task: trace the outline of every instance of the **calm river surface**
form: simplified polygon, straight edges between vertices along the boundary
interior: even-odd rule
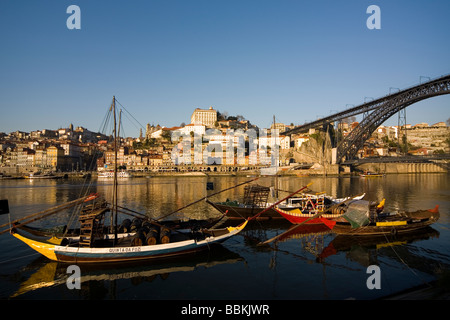
[[[0,235],[0,299],[58,299],[71,300],[112,299],[122,300],[135,299],[161,300],[174,299],[274,300],[311,299],[317,300],[340,299],[376,299],[435,279],[450,267],[450,176],[446,174],[387,175],[383,178],[337,177],[278,177],[278,189],[294,191],[311,182],[313,190],[338,197],[367,193],[365,199],[377,201],[386,198],[385,211],[428,209],[440,205],[441,219],[426,232],[403,238],[383,238],[365,243],[342,242],[331,232],[308,233],[312,230],[305,230],[268,246],[257,246],[258,242],[266,240],[288,229],[291,225],[287,223],[253,222],[242,233],[225,242],[213,251],[193,257],[159,263],[90,268],[81,267],[81,289],[68,289],[66,282],[69,276],[66,267],[50,261],[7,233]],[[248,180],[248,177],[152,177],[120,180],[120,205],[157,217],[182,207],[204,196]],[[85,186],[85,181],[74,179],[61,180],[0,180],[0,199],[8,199],[12,220],[78,198]],[[182,211],[184,216],[198,218],[217,216],[219,212],[203,201]],[[368,289],[366,283],[369,276],[366,269],[370,265],[378,265],[381,271],[381,289]],[[244,186],[212,196],[211,201],[242,198]],[[91,179],[92,191],[110,195],[111,182]],[[64,223],[63,217],[36,222],[34,226],[50,226]],[[275,177],[259,178],[257,183],[268,186],[275,186]],[[0,225],[9,222],[8,214],[0,217]],[[206,191],[206,182],[214,182],[214,190]]]

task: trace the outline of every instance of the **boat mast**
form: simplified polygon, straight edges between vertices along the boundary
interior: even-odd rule
[[[279,186],[278,175],[278,159],[275,159],[276,163],[276,169],[277,167],[275,174],[275,196],[278,201],[279,194],[278,193]],[[273,131],[271,130],[271,139],[275,139],[274,136],[273,132],[274,132],[275,132],[276,124],[275,115],[273,115]],[[276,140],[273,144],[275,146],[276,144]],[[273,149],[272,151],[272,158],[273,156]]]
[[[113,182],[115,196],[114,197],[114,215],[115,219],[114,224],[114,244],[115,246],[117,242],[117,238],[118,228],[117,226],[118,222],[118,212],[117,214],[118,206],[118,167],[117,162],[118,158],[117,153],[118,155],[118,148],[120,144],[120,140],[118,144],[117,139],[121,139],[120,138],[121,114],[122,110],[120,110],[119,117],[119,123],[118,132],[116,132],[117,128],[116,119],[116,115],[114,112],[114,120],[115,142],[115,158],[114,179],[114,184]],[[115,106],[115,95],[114,97],[114,108]]]
[[[115,232],[115,239],[117,236],[117,204],[118,194],[117,171],[117,155],[118,153],[117,148],[118,150],[117,141],[117,126],[116,119],[115,100],[115,96],[113,96],[112,107],[113,116],[114,122],[114,127],[113,131],[114,137],[114,165],[113,188],[113,206],[111,216],[111,232]]]
[[[122,124],[121,119],[122,109],[119,110],[119,114],[118,129],[117,136],[120,137],[120,132]]]

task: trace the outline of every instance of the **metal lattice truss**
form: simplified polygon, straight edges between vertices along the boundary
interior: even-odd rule
[[[359,149],[363,147],[365,141],[369,139],[373,132],[385,121],[396,113],[410,105],[425,99],[450,93],[450,76],[447,76],[413,87],[385,97],[379,100],[375,109],[361,121],[338,146],[337,151],[337,161],[339,162],[344,159],[353,159],[356,155]]]
[[[450,75],[447,75],[403,90],[343,111],[314,121],[284,132],[283,134],[294,134],[300,132],[304,132],[311,128],[324,127],[333,122],[341,120],[354,115],[365,114],[364,119],[351,131],[347,137],[340,142],[337,148],[337,162],[355,158],[359,149],[363,147],[364,143],[381,124],[396,113],[410,105],[425,99],[450,93]]]

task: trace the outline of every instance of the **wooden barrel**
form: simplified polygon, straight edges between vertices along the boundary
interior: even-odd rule
[[[130,219],[126,219],[124,220],[123,220],[119,229],[119,232],[125,232],[127,233],[131,231],[130,229],[131,227],[131,221]]]
[[[131,241],[131,246],[142,246],[144,243],[145,239],[142,232],[138,231],[133,237]]]
[[[139,229],[142,233],[145,238],[150,229],[151,228],[153,227],[152,224],[146,221],[144,223],[143,221],[141,228]]]
[[[153,245],[157,244],[159,236],[159,233],[157,228],[156,227],[153,227],[149,228],[147,233],[146,236],[146,244],[149,245]]]
[[[338,207],[337,207],[332,210],[332,214],[344,214],[345,212],[345,211],[344,207],[340,206]]]
[[[135,218],[135,220],[134,218],[131,224],[131,231],[134,232],[140,229],[142,225],[142,221],[139,219]]]
[[[160,239],[161,243],[165,244],[170,242],[170,231],[169,229],[165,227],[161,227],[160,234]]]

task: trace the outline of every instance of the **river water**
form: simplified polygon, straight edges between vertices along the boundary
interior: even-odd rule
[[[294,300],[377,299],[436,279],[450,267],[450,180],[448,174],[405,174],[374,178],[346,177],[261,177],[256,183],[268,186],[278,185],[281,190],[294,191],[311,182],[311,189],[337,197],[342,197],[366,193],[365,199],[377,201],[386,198],[385,211],[428,209],[440,205],[440,220],[426,231],[406,237],[387,237],[361,243],[341,240],[331,232],[305,228],[269,246],[256,246],[259,242],[269,239],[287,230],[291,225],[287,223],[252,222],[242,233],[228,240],[214,250],[190,257],[158,263],[100,267],[81,267],[81,289],[68,289],[67,282],[70,275],[65,266],[50,261],[7,233],[0,235],[0,299],[22,299],[89,300],[94,299],[199,300]],[[134,178],[120,181],[120,199],[119,204],[156,218],[182,207],[206,195],[214,193],[250,179],[246,177],[160,177]],[[79,179],[59,180],[0,180],[0,199],[8,199],[12,220],[78,198],[86,188],[86,181]],[[182,217],[203,218],[219,215],[215,208],[202,201],[176,214],[175,218]],[[88,181],[92,191],[104,194],[107,199],[112,189],[111,181],[93,179]],[[369,277],[368,266],[379,266],[381,288],[368,289],[367,282]],[[243,198],[243,186],[210,197],[212,201]],[[50,226],[64,223],[64,215],[36,222],[34,226]],[[206,191],[206,182],[213,182],[214,190]],[[0,224],[8,223],[9,215],[2,215]]]

